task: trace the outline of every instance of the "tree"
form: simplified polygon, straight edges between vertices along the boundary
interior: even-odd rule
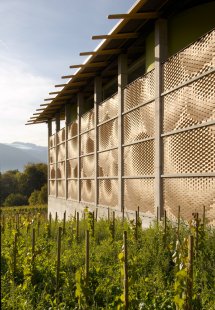
[[[31,205],[36,205],[40,204],[39,199],[39,197],[40,191],[34,190],[31,194],[28,200],[30,206]]]
[[[48,201],[48,191],[47,184],[43,185],[41,189],[39,194],[39,198],[40,204],[46,204]]]
[[[10,193],[12,194],[8,195],[6,199],[5,198],[4,206],[20,206],[27,205],[28,203],[27,197],[23,195],[18,193],[14,194],[15,193]]]
[[[47,190],[47,184],[45,184],[41,189],[40,191],[36,190],[34,190],[31,194],[31,195],[28,200],[29,204],[31,205],[46,204],[48,199]]]
[[[40,190],[43,185],[47,183],[47,165],[42,163],[38,163],[40,164],[30,164],[26,165],[24,171],[19,177],[18,184],[19,182],[19,192],[29,197],[34,190]]]
[[[0,179],[0,200],[1,204],[3,203],[7,196],[11,194],[12,193],[17,193],[18,191],[18,185],[17,176],[21,173],[17,170],[11,170],[1,174]]]

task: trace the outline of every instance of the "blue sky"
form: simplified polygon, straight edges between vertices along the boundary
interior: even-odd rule
[[[63,75],[73,73],[72,69],[69,69],[69,65],[82,63],[86,58],[79,56],[79,52],[88,51],[93,50],[100,41],[94,41],[90,39],[92,35],[104,34],[108,33],[117,21],[112,21],[107,19],[107,14],[118,13],[125,13],[133,5],[134,0],[42,0],[1,0],[0,11],[0,88],[1,96],[0,105],[1,109],[0,124],[0,143],[10,143],[15,141],[19,141],[35,143],[41,145],[47,145],[47,132],[46,125],[38,125],[26,126],[24,125],[43,101],[43,99],[48,97],[48,93],[53,90],[56,83],[63,82],[60,77]]]

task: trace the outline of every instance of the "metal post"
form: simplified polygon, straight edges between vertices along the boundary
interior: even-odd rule
[[[66,104],[65,107],[65,198],[67,201],[68,197],[68,126],[70,121],[71,111],[71,104]]]
[[[52,120],[49,120],[48,123],[48,178],[47,176],[48,180],[48,195],[50,195],[50,138],[52,134]]]
[[[94,115],[95,135],[94,154],[95,172],[95,207],[99,206],[98,205],[98,195],[99,197],[98,187],[98,144],[98,105],[102,100],[102,79],[100,76],[96,76],[94,80]]]
[[[127,84],[127,55],[124,54],[120,54],[118,58],[118,94],[119,98],[118,119],[118,206],[121,211],[122,212],[124,208],[124,186],[122,177],[123,175],[123,159],[124,161],[123,154],[123,119],[122,114],[123,110],[124,98],[124,88]]]
[[[56,160],[55,167],[55,172],[56,170],[55,175],[55,197],[59,196],[58,195],[58,184],[57,180],[58,176],[57,176],[58,160],[58,144],[57,146],[58,142],[57,136],[59,129],[60,131],[60,113],[57,113],[56,116],[56,124],[55,141],[55,162]]]
[[[159,221],[164,214],[163,201],[163,193],[161,176],[162,172],[162,165],[163,161],[162,154],[162,141],[161,137],[162,129],[162,100],[161,96],[162,90],[162,66],[161,68],[162,63],[167,57],[167,23],[165,19],[160,19],[156,21],[155,28],[155,207],[157,207],[159,212],[158,217],[159,215]]]
[[[79,93],[77,96],[77,111],[78,129],[78,182],[78,187],[77,185],[78,190],[77,197],[77,201],[80,202],[81,200],[81,156],[81,135],[80,137],[81,129],[81,113],[84,101],[84,98],[82,93]]]

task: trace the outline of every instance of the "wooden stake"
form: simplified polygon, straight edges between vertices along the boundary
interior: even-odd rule
[[[180,206],[178,206],[178,217],[177,230],[178,237],[179,237],[180,229]]]
[[[138,211],[135,211],[135,239],[137,242],[138,236]]]
[[[93,210],[92,217],[92,237],[94,237],[95,227],[95,217],[94,212]]]
[[[87,230],[85,236],[85,272],[86,286],[88,286],[89,282],[89,230]]]
[[[98,219],[98,208],[96,208],[96,223]]]
[[[79,241],[79,212],[77,212],[76,217],[77,217],[76,220],[76,240],[78,244]]]
[[[164,212],[164,231],[166,237],[167,225],[167,218],[166,209]]]
[[[108,221],[110,221],[110,208],[108,206]]]
[[[61,241],[62,229],[60,226],[58,230],[57,248],[57,261],[56,278],[56,292],[58,293],[59,288],[60,272],[60,266],[61,250]]]
[[[140,209],[139,205],[137,209],[138,215],[138,220],[140,217]]]
[[[125,310],[128,310],[128,263],[127,246],[127,231],[124,231],[123,237],[124,249],[124,304]]]
[[[187,290],[187,310],[191,310],[192,308],[192,298],[193,280],[193,251],[194,239],[192,235],[190,235],[188,241],[188,273]]]
[[[196,246],[195,253],[197,256],[198,248],[199,234],[199,213],[196,213]]]
[[[205,230],[206,218],[206,210],[204,205],[203,207],[203,230]]]
[[[65,231],[66,219],[66,211],[64,212],[63,223],[63,234],[65,234],[65,233],[66,229]]]
[[[49,216],[49,225],[48,232],[50,238],[51,236],[51,230],[52,216],[50,211]]]
[[[57,224],[58,218],[58,213],[56,211],[55,216],[55,224]]]
[[[32,266],[34,262],[35,247],[35,228],[33,228],[32,233]]]
[[[114,241],[115,238],[115,211],[113,211],[113,215],[112,228],[112,237]]]
[[[13,257],[14,255],[13,259],[14,257],[13,262],[13,273],[14,279],[16,275],[16,271],[17,257],[17,246],[18,234],[16,231],[14,238],[14,242]]]
[[[157,226],[159,222],[159,208],[157,206]]]

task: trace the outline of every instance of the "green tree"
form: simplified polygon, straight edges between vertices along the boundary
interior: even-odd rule
[[[47,183],[47,165],[42,163],[38,163],[40,164],[29,164],[25,166],[24,172],[20,175],[18,180],[19,186],[19,192],[28,197],[30,197],[31,193],[35,190],[40,190],[43,185]]]
[[[10,194],[9,194],[5,200],[4,205],[5,206],[20,206],[27,205],[28,203],[27,197],[21,194],[17,193],[12,193]]]
[[[36,205],[40,204],[39,199],[40,191],[36,190],[34,190],[31,194],[28,200],[30,206],[31,205]]]
[[[46,204],[48,199],[47,190],[47,184],[46,184],[44,185],[43,185],[40,191],[36,190],[33,191],[30,196],[28,200],[29,204],[31,205]]]
[[[18,185],[17,176],[21,173],[17,170],[11,170],[1,174],[0,179],[0,202],[2,205],[7,196],[11,194],[12,193],[17,193],[18,191]]]
[[[44,185],[43,185],[39,193],[39,200],[40,204],[46,204],[48,201],[48,191],[47,184],[46,184]]]

